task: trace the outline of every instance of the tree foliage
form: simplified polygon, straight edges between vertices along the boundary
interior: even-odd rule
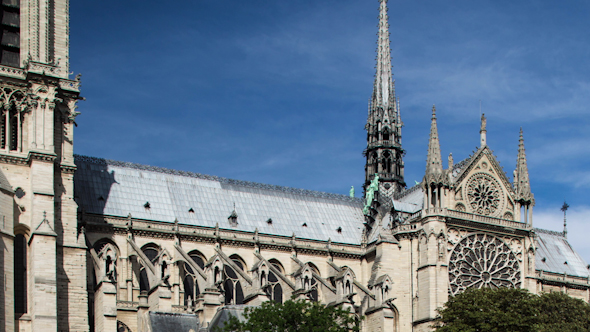
[[[590,331],[590,305],[581,300],[572,298],[564,293],[546,293],[539,296],[530,293],[523,289],[500,288],[496,289],[483,288],[481,289],[471,289],[450,298],[443,308],[438,310],[439,316],[434,324],[436,332],[495,332],[506,331],[527,332]]]
[[[246,308],[244,315],[246,320],[242,323],[233,315],[224,327],[222,331],[231,332],[300,332],[341,332],[360,331],[355,315],[338,307],[327,306],[317,302],[311,302],[300,300],[295,301],[289,300],[281,304],[277,302],[265,302],[260,307],[250,308]]]

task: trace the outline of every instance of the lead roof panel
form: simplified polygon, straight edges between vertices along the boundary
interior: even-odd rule
[[[290,236],[294,233],[298,237],[325,241],[330,239],[334,242],[359,244],[361,240],[363,220],[361,199],[341,195],[284,187],[228,179],[195,173],[172,170],[149,166],[75,155],[75,161],[77,168],[74,178],[75,194],[76,203],[87,212],[91,213],[125,217],[130,213],[135,218],[167,222],[172,222],[176,219],[182,224],[214,227],[218,222],[220,228],[234,229],[253,232],[257,229],[262,233]],[[238,215],[236,228],[230,225],[228,218],[234,209]]]
[[[562,274],[566,273],[569,275],[584,277],[589,277],[590,273],[589,266],[585,261],[570,245],[563,233],[536,228],[537,240],[537,251],[535,257],[536,269],[544,271]]]

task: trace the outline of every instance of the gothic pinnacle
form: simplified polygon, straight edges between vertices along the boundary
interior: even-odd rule
[[[432,110],[431,126],[427,158],[426,170],[425,177],[426,183],[435,180],[439,179],[442,175],[443,171],[442,165],[442,161],[437,126],[436,109],[434,104]]]
[[[530,203],[532,200],[532,194],[530,188],[529,176],[523,136],[523,132],[522,128],[520,129],[519,146],[516,169],[515,169],[513,182],[519,201]]]

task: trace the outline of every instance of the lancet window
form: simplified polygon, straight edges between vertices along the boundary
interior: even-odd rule
[[[15,310],[15,314],[22,314],[27,312],[27,242],[25,236],[21,234],[16,234],[14,241],[14,282]]]
[[[187,306],[191,306],[199,295],[200,293],[199,287],[196,276],[197,272],[193,270],[189,264],[185,262],[183,265],[183,270],[184,276],[183,280],[184,292],[184,304]],[[189,253],[189,257],[203,270],[205,262],[203,255],[196,251],[194,251]]]
[[[1,15],[0,13],[1,20],[0,29],[2,30],[0,36],[0,64],[15,67],[20,67],[20,0],[3,0],[0,6]]]
[[[225,305],[234,304],[243,304],[244,297],[242,287],[236,272],[232,267],[228,265],[224,265],[223,270],[225,301]]]
[[[13,90],[10,88],[5,88],[1,90],[0,104],[1,106],[0,127],[0,149],[8,151],[17,151],[21,149],[22,124],[23,120],[22,116],[23,110],[24,93],[19,90]]]
[[[139,283],[140,285],[140,291],[149,291],[150,289],[149,278],[144,266],[141,266],[140,271]],[[158,249],[151,246],[147,246],[147,247],[142,248],[142,250],[146,257],[149,259],[152,264],[156,263],[158,257],[159,251]]]

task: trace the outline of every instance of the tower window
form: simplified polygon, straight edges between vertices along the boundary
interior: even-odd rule
[[[20,67],[20,0],[2,0],[0,7],[1,22],[0,27],[1,31],[0,50],[0,64],[15,67]]]
[[[383,140],[385,141],[389,141],[390,137],[389,131],[387,127],[386,127],[383,132]]]
[[[15,314],[27,313],[27,242],[25,238],[22,234],[15,235],[14,250],[14,278]]]

